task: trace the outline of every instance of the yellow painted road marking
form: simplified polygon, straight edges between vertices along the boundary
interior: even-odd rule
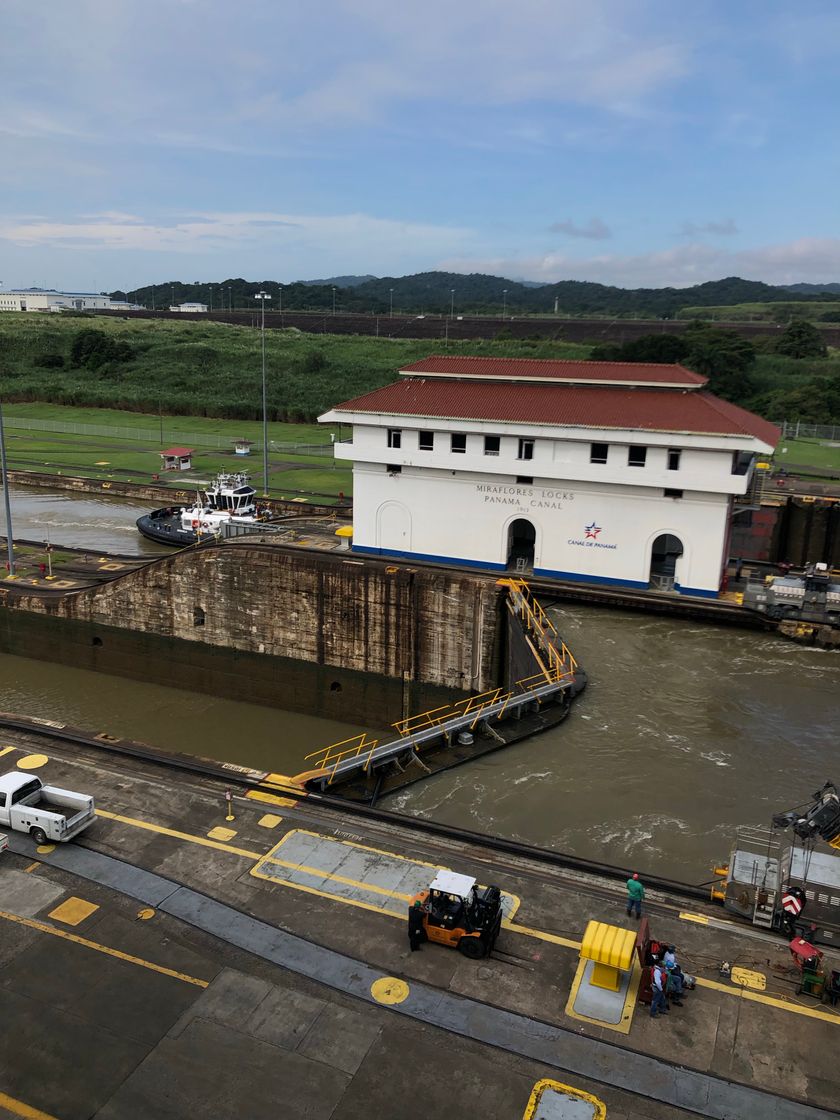
[[[373,997],[377,1002],[387,1005],[393,1005],[401,1003],[408,997],[410,989],[408,984],[399,978],[389,977],[382,977],[373,982],[370,990]]]
[[[1,1107],[14,1115],[20,1117],[24,1120],[57,1120],[53,1116],[25,1103],[15,1099],[0,1091],[0,1107]]]
[[[31,754],[25,756],[17,761],[17,767],[24,770],[38,769],[45,765],[49,760],[48,756],[43,754]]]
[[[267,793],[260,790],[249,790],[245,796],[249,799],[281,807],[292,807],[298,804],[296,800],[288,797]]]
[[[558,935],[524,926],[513,922],[508,919],[504,919],[502,924],[503,928],[508,929],[514,932],[568,948],[579,951],[581,947],[581,942],[577,941]]]
[[[638,959],[634,959],[630,977],[622,1008],[620,1021],[616,1023],[590,1017],[576,1011],[575,1004],[589,960],[581,957],[564,1011],[569,1017],[624,1034],[629,1034],[631,1028],[642,972]]]
[[[252,860],[262,860],[264,854],[235,847],[209,839],[175,830],[150,822],[97,809],[97,815],[107,819],[115,821],[177,839],[226,852],[239,855]]]
[[[698,987],[704,987],[754,1002],[760,1003],[796,1014],[830,1023],[840,1026],[840,1012],[823,1011],[791,1002],[783,998],[752,991],[746,988],[739,986],[726,985],[716,981],[697,977],[696,982]]]
[[[708,916],[690,913],[688,912],[680,912],[678,916],[682,920],[693,922],[699,924],[709,924],[710,920]]]
[[[277,815],[268,813],[262,816],[257,823],[261,826],[270,829],[275,828],[278,824],[282,822],[283,818]]]
[[[221,841],[229,841],[237,834],[236,830],[231,829],[220,826],[216,826],[206,834],[209,838]]]
[[[766,978],[765,974],[740,967],[733,967],[731,971],[731,980],[734,984],[743,986],[758,991],[762,991],[766,990]]]
[[[30,873],[32,872],[41,866],[41,863],[38,861],[34,861],[27,867],[24,870],[25,873]]]
[[[16,748],[12,746],[7,746],[0,748],[0,758],[11,752],[15,750]]]
[[[150,907],[144,907],[139,910],[136,915],[137,919],[145,921],[154,917],[156,913],[155,909]]]
[[[37,919],[27,918],[0,910],[0,918],[69,941],[84,947],[147,969],[202,988],[209,987],[209,982],[148,961],[95,942],[64,930],[59,930]]]
[[[43,855],[48,854],[55,850],[56,846],[55,844],[49,844],[39,845],[36,848],[37,853]]]
[[[49,913],[50,917],[67,925],[78,926],[100,907],[77,897],[71,896]]]

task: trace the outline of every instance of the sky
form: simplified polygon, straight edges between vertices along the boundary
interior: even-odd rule
[[[0,0],[0,276],[5,288],[31,286],[110,291],[172,280],[270,279],[285,282],[350,274],[397,276],[435,269],[545,282],[576,278],[627,287],[685,286],[732,275],[777,284],[840,281],[840,2],[836,0],[695,0],[691,5],[662,0],[433,0],[404,5],[388,0],[253,0],[245,5],[209,0]]]

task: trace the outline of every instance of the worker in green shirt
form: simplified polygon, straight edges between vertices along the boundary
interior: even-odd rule
[[[631,878],[627,880],[627,890],[628,894],[627,903],[627,915],[632,916],[634,909],[637,918],[641,918],[641,905],[645,895],[644,887],[639,878],[638,873],[634,873]]]

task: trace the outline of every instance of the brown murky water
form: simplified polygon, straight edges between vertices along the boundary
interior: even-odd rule
[[[837,733],[840,722],[840,655],[798,646],[771,635],[578,606],[553,612],[561,633],[589,672],[591,682],[562,727],[459,769],[430,779],[382,803],[388,807],[476,829],[511,836],[593,858],[696,881],[705,880],[710,862],[727,856],[736,825],[769,823],[770,814],[803,801],[828,778],[840,781]],[[285,772],[300,770],[305,753],[359,731],[347,725],[0,655],[0,708],[63,721],[180,750]],[[139,511],[109,500],[77,501],[39,494],[17,504],[15,535],[36,539],[47,515],[57,517],[50,537],[58,543],[126,553],[144,547],[132,525]]]

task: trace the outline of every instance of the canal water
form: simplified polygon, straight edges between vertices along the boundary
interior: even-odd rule
[[[800,646],[773,635],[577,605],[551,612],[560,632],[589,673],[590,682],[562,726],[461,768],[430,778],[382,803],[386,807],[469,828],[509,836],[591,858],[697,882],[707,879],[711,862],[726,858],[738,824],[768,824],[772,814],[806,800],[826,779],[840,781],[837,735],[840,712],[840,655]],[[358,732],[359,728],[246,704],[0,655],[0,709],[63,721],[181,751],[288,773],[300,771],[306,753]],[[18,527],[22,518],[15,514],[15,534],[38,540],[45,510],[54,510],[75,539],[56,529],[54,542],[128,553],[136,545],[124,527],[138,514],[123,503],[94,500],[51,505],[39,494],[21,504],[34,519],[32,532]]]

